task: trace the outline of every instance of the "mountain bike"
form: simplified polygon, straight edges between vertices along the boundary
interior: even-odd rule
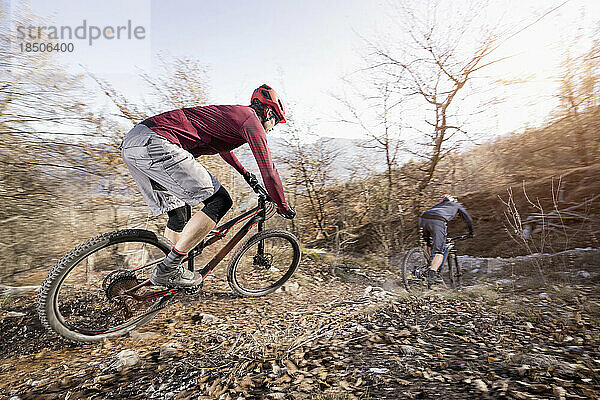
[[[86,241],[63,257],[50,271],[41,288],[38,299],[38,311],[40,320],[49,330],[70,341],[79,342],[96,342],[123,335],[147,323],[169,304],[176,295],[197,293],[202,285],[192,288],[173,288],[152,286],[149,278],[153,269],[169,252],[173,245],[165,238],[145,229],[126,229],[106,233]],[[275,206],[264,188],[259,184],[253,184],[253,189],[258,195],[258,205],[212,230],[202,242],[190,252],[183,262],[189,270],[194,270],[194,260],[207,247],[221,240],[239,223],[246,221],[238,231],[199,272],[204,280],[234,247],[256,226],[258,231],[237,247],[230,260],[227,269],[227,279],[230,287],[237,295],[253,297],[264,296],[280,288],[293,274],[300,262],[301,250],[298,239],[291,233],[284,230],[264,229],[264,222],[275,214]],[[190,216],[192,207],[186,206]]]
[[[428,252],[427,245],[420,233],[420,244],[407,252],[403,260],[401,269],[403,282],[407,291],[416,292],[423,291],[431,287],[431,283],[428,278],[428,272],[431,261],[431,257]],[[447,239],[442,263],[439,270],[443,280],[442,285],[457,289],[461,288],[461,270],[458,262],[456,246],[456,242],[471,237],[468,235],[463,235],[456,237]]]

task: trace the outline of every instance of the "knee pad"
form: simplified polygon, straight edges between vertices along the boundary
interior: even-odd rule
[[[204,201],[205,206],[202,211],[217,224],[227,212],[231,208],[233,203],[231,198],[229,194],[225,188],[222,185],[213,195]]]
[[[167,227],[171,230],[176,232],[181,233],[184,227],[190,218],[191,216],[188,214],[186,205],[167,212],[169,218],[167,223]]]

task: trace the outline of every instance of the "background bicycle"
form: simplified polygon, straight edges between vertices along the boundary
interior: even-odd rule
[[[427,274],[431,260],[431,257],[427,249],[427,245],[420,234],[420,244],[407,252],[403,259],[401,269],[403,284],[407,290],[416,292],[425,290],[429,288],[431,283],[427,278]],[[461,287],[461,270],[458,261],[456,246],[457,241],[466,239],[470,235],[462,235],[454,238],[447,238],[443,261],[439,271],[443,280],[442,284],[449,287],[456,289]]]
[[[149,278],[153,268],[172,249],[172,244],[165,238],[151,231],[140,229],[128,229],[106,233],[91,239],[76,248],[62,258],[50,272],[43,284],[38,299],[38,311],[41,322],[50,330],[68,340],[79,342],[97,342],[108,338],[122,335],[147,323],[179,293],[196,293],[199,288],[162,288],[151,285]],[[264,296],[282,286],[292,275],[300,262],[301,254],[300,244],[294,235],[284,230],[264,229],[264,222],[275,213],[275,208],[264,188],[257,183],[253,188],[258,194],[258,205],[250,210],[214,229],[182,262],[193,271],[195,258],[207,247],[225,237],[236,224],[247,221],[238,231],[199,272],[204,280],[249,232],[253,227],[257,227],[258,232],[239,245],[230,260],[227,269],[227,279],[230,287],[237,295],[253,297]]]

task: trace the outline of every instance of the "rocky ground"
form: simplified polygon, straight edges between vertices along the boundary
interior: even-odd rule
[[[449,398],[583,399],[600,398],[600,289],[588,280],[531,284],[532,279],[511,275],[511,280],[494,277],[468,276],[467,286],[460,292],[439,288],[418,296],[403,292],[394,274],[370,264],[334,268],[315,257],[304,261],[288,290],[258,299],[235,298],[219,273],[207,282],[201,295],[184,297],[141,330],[129,336],[95,345],[70,345],[46,333],[37,319],[33,295],[6,296],[1,299],[0,399],[350,399]]]

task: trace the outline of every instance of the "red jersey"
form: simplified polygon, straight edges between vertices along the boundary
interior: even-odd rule
[[[186,150],[196,157],[200,155],[218,154],[241,174],[245,174],[246,170],[231,150],[248,143],[260,170],[266,189],[280,211],[287,211],[289,207],[285,200],[281,180],[272,160],[267,144],[266,132],[254,110],[250,106],[232,105],[210,105],[172,110],[147,119],[156,125],[150,127],[153,131]]]

